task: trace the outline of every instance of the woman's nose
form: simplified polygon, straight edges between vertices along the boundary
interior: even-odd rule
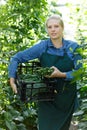
[[[54,31],[55,29],[55,27],[52,27],[51,30]]]

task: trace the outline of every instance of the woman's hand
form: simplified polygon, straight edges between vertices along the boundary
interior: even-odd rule
[[[66,73],[62,72],[57,68],[54,66],[50,67],[54,69],[53,73],[48,77],[50,78],[66,78]]]
[[[10,84],[12,89],[15,94],[17,94],[17,87],[15,83],[15,79],[14,78],[10,78]]]

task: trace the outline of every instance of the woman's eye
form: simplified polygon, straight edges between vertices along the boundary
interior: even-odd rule
[[[53,27],[49,26],[48,26],[49,29]]]
[[[60,26],[56,25],[54,26],[57,28]]]

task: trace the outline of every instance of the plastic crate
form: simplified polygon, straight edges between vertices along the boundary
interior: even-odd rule
[[[40,65],[40,63],[36,61],[32,61],[32,62],[25,64],[20,64],[18,68],[16,81],[18,92],[19,95],[21,100],[24,102],[28,102],[31,101],[29,102],[42,101],[53,101],[54,99],[54,92],[56,81],[55,79],[51,79],[43,77],[44,76],[39,76],[37,73],[37,69],[39,69]]]

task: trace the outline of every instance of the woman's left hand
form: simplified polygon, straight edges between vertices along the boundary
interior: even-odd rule
[[[66,78],[66,73],[62,72],[57,68],[54,66],[50,67],[54,69],[53,73],[48,77],[50,78]]]

